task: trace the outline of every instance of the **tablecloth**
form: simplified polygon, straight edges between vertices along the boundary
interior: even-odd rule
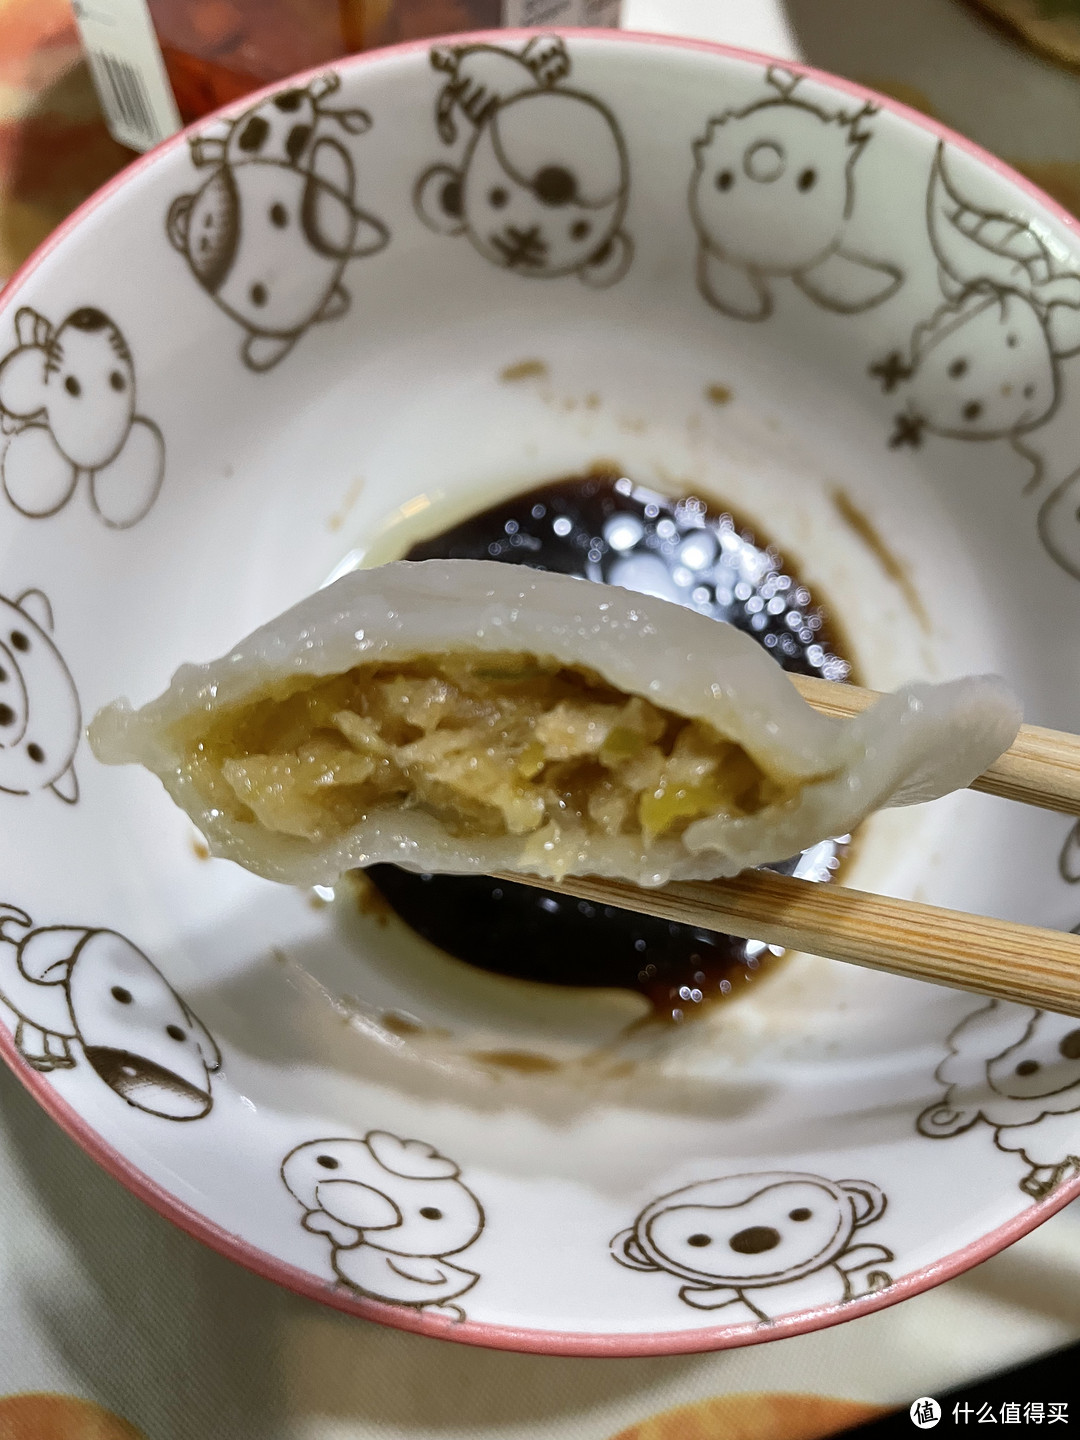
[[[48,1120],[11,1075],[0,1076],[0,1440],[393,1440],[812,1440],[959,1384],[966,1384],[1080,1338],[1080,1211],[1073,1205],[1006,1252],[938,1289],[852,1323],[800,1337],[713,1355],[628,1360],[564,1359],[481,1351],[375,1327],[290,1295],[204,1249],[127,1194]],[[701,35],[815,63],[885,91],[934,114],[1009,159],[1075,209],[1080,207],[1080,78],[1030,55],[956,0],[704,0],[627,0],[625,21],[633,27]],[[0,0],[0,277],[10,272],[71,208],[132,157],[104,129],[66,0]],[[1017,1401],[1068,1401],[1068,1395],[1031,1395]]]

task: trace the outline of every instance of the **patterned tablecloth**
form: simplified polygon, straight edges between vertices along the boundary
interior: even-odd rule
[[[375,1327],[290,1296],[202,1248],[145,1208],[91,1162],[41,1112],[5,1071],[0,1090],[0,1440],[377,1440],[764,1440],[810,1440],[955,1385],[965,1384],[1080,1338],[1080,1215],[1074,1206],[995,1259],[931,1292],[839,1328],[730,1353],[637,1360],[558,1359],[479,1351]],[[786,0],[627,0],[627,22],[639,28],[698,34],[810,61],[877,87],[935,115],[1010,159],[1074,210],[1080,207],[1080,76],[1048,66],[952,0]],[[0,276],[9,273],[69,210],[131,157],[105,132],[65,0],[0,0]],[[1069,1396],[1031,1394],[1016,1401],[1062,1401]]]

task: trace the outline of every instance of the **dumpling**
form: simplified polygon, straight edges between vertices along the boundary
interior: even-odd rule
[[[1021,720],[1016,701],[996,676],[909,687],[850,720],[827,718],[809,707],[774,660],[747,635],[676,604],[584,580],[481,560],[426,560],[352,572],[256,631],[219,661],[179,669],[165,693],[138,711],[122,700],[100,711],[89,730],[92,749],[105,764],[140,763],[152,771],[203,833],[212,851],[270,879],[301,885],[332,883],[346,870],[386,860],[424,871],[602,875],[654,886],[673,878],[714,878],[791,856],[825,837],[848,832],[874,808],[930,799],[971,782],[1011,744]]]

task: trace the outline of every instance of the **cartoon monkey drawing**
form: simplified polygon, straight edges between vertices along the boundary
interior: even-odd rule
[[[857,253],[844,243],[855,200],[854,168],[872,136],[863,124],[876,110],[868,104],[855,113],[825,110],[798,95],[799,77],[772,66],[765,77],[775,93],[738,110],[728,110],[709,121],[704,135],[693,144],[695,167],[690,186],[690,211],[699,240],[697,272],[699,292],[713,307],[734,318],[761,322],[773,312],[775,281],[788,278],[818,306],[843,314],[858,313],[885,302],[900,288],[904,276],[896,265]]]
[[[37,589],[27,591],[11,602],[0,595],[0,792],[24,796],[45,788],[70,805],[77,802],[79,791],[73,763],[81,732],[81,711],[74,681],[51,637],[53,622],[52,608],[46,596]]]
[[[17,1015],[16,1046],[25,1062],[42,1072],[76,1067],[79,1053],[103,1082],[132,1107],[172,1120],[195,1120],[207,1114],[212,1106],[211,1077],[221,1066],[220,1052],[212,1037],[147,957],[125,937],[110,930],[64,926],[35,928],[29,916],[16,906],[0,904],[0,999]]]
[[[484,1213],[479,1201],[461,1180],[459,1166],[423,1141],[401,1139],[385,1131],[370,1131],[364,1139],[330,1138],[298,1145],[283,1161],[281,1172],[286,1187],[304,1209],[303,1227],[329,1239],[334,1273],[360,1294],[387,1303],[430,1309],[464,1319],[466,1314],[455,1302],[476,1284],[480,1275],[448,1261],[473,1244],[484,1227]]]
[[[995,1144],[1000,1151],[1019,1154],[1029,1168],[1018,1184],[1032,1199],[1042,1199],[1070,1176],[1080,1172],[1080,1023],[1078,1019],[995,1000],[968,1015],[949,1035],[949,1054],[934,1074],[945,1087],[944,1095],[924,1110],[917,1121],[918,1132],[932,1139],[952,1138],[982,1121],[993,1129]]]
[[[892,1278],[879,1267],[895,1258],[885,1246],[851,1243],[855,1232],[881,1218],[887,1202],[879,1187],[862,1180],[831,1181],[820,1176],[795,1172],[762,1172],[728,1176],[695,1183],[665,1195],[645,1207],[630,1228],[619,1233],[610,1244],[614,1260],[633,1270],[664,1272],[683,1282],[678,1296],[697,1309],[715,1310],[736,1307],[731,1320],[771,1320],[811,1306],[841,1302],[888,1287]]]
[[[613,115],[599,100],[561,85],[570,70],[570,59],[561,36],[535,35],[519,53],[486,44],[434,48],[430,57],[434,68],[448,77],[436,104],[436,129],[446,144],[456,141],[460,116],[471,130],[459,163],[432,165],[418,178],[413,196],[421,219],[438,234],[465,235],[482,256],[498,266],[535,279],[575,275],[593,287],[607,287],[620,279],[630,264],[634,247],[622,228],[629,188],[629,167],[625,144]]]
[[[199,190],[176,197],[167,216],[167,233],[172,244],[186,259],[199,284],[247,333],[240,355],[250,370],[267,371],[279,362],[312,324],[333,320],[346,313],[351,299],[341,279],[349,259],[375,254],[389,242],[387,226],[356,204],[354,160],[338,140],[321,132],[330,123],[356,136],[370,128],[370,118],[362,109],[330,110],[321,103],[340,86],[339,76],[331,72],[312,81],[305,89],[283,90],[229,122],[222,133],[212,131],[190,142],[194,165],[212,172]]]
[[[166,447],[157,424],[136,413],[135,362],[118,326],[102,310],[85,305],[75,310],[57,327],[30,307],[22,307],[15,315],[16,347],[0,361],[0,422],[9,436],[0,463],[4,490],[10,503],[26,517],[43,518],[56,514],[70,501],[81,477],[87,477],[91,506],[109,527],[121,529],[134,525],[149,511],[162,487]]]

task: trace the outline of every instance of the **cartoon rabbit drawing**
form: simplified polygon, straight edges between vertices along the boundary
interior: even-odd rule
[[[46,518],[68,505],[82,477],[86,478],[91,506],[108,527],[123,529],[134,525],[149,512],[162,485],[166,447],[157,424],[136,412],[136,376],[131,352],[121,330],[109,316],[96,307],[82,305],[58,325],[27,306],[15,313],[16,346],[0,362],[0,425],[9,436],[0,463],[5,494],[16,510],[30,518]]]

